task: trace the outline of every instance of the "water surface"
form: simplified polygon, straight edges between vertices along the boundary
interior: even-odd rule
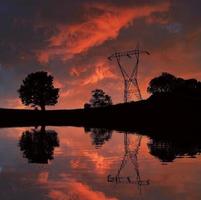
[[[57,200],[103,200],[160,199],[201,199],[201,167],[200,145],[199,141],[189,144],[176,144],[172,142],[153,140],[147,137],[134,133],[126,133],[114,131],[110,131],[106,129],[92,129],[69,127],[46,127],[45,129],[23,128],[18,128],[0,129],[0,200],[8,200],[27,199],[32,200],[44,200],[48,199]]]

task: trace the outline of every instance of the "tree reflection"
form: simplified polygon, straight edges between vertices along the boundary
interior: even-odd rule
[[[48,163],[48,161],[53,159],[54,149],[54,148],[59,146],[59,142],[56,131],[50,130],[45,130],[45,127],[41,127],[41,129],[40,130],[34,129],[23,132],[19,142],[20,149],[23,153],[23,157],[27,158],[29,163],[39,163],[43,164]]]
[[[201,143],[199,139],[200,138],[195,139],[191,138],[192,139],[171,139],[173,140],[167,139],[152,139],[150,143],[148,143],[148,146],[151,154],[160,159],[160,161],[165,162],[171,162],[175,160],[176,158],[181,157],[194,157],[199,153],[201,152]]]
[[[100,148],[103,144],[111,139],[112,135],[112,130],[111,130],[104,128],[85,128],[85,132],[88,133],[90,133],[90,137],[92,138],[92,144],[96,146],[96,148]]]

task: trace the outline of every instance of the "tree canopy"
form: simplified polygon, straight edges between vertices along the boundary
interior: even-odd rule
[[[163,73],[158,77],[156,77],[151,80],[148,87],[147,91],[150,93],[154,94],[161,93],[165,93],[172,92],[174,89],[176,82],[177,78],[175,76],[168,73]]]
[[[201,82],[200,82],[195,79],[190,79],[186,80],[182,78],[175,77],[174,75],[167,73],[162,73],[160,76],[156,77],[151,80],[147,89],[147,91],[153,95],[162,94],[170,94],[187,95],[193,97],[201,97]]]
[[[107,106],[112,105],[112,100],[110,96],[106,94],[105,93],[102,89],[96,89],[91,92],[92,94],[92,96],[88,104],[87,102],[84,106],[86,108],[93,107],[91,108],[99,107],[103,107]]]
[[[45,106],[50,105],[55,105],[58,101],[59,94],[59,90],[58,88],[54,88],[53,83],[53,76],[49,75],[48,73],[43,71],[39,71],[39,72],[32,73],[27,76],[23,81],[23,82],[18,91],[22,102],[25,105],[32,105],[30,106],[35,107],[40,106],[41,110],[45,110]]]

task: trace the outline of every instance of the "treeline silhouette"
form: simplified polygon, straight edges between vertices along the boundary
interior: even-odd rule
[[[132,102],[113,105],[88,107],[85,109],[63,110],[27,110],[5,109],[0,109],[0,115],[3,116],[0,121],[0,127],[23,126],[56,125],[68,125],[73,126],[96,127],[109,129],[137,131],[148,130],[156,130],[165,128],[171,130],[176,128],[179,130],[188,128],[190,130],[195,129],[196,131],[201,129],[199,125],[201,123],[200,112],[201,114],[200,82],[195,80],[185,80],[166,73],[163,73],[162,75],[151,80],[149,85],[148,90],[152,94],[148,99],[136,102]],[[182,134],[180,130],[177,134]],[[171,134],[170,130],[169,134]]]
[[[18,91],[20,99],[24,105],[34,107],[37,111],[39,106],[43,112],[45,111],[45,107],[54,105],[58,102],[59,94],[59,88],[54,88],[53,81],[54,77],[46,72],[42,71],[39,71],[34,73],[29,74],[23,81]],[[194,79],[190,79],[186,80],[182,78],[178,77],[164,71],[160,76],[153,78],[150,82],[147,91],[153,96],[160,96],[164,95],[173,96],[176,98],[185,98],[187,97],[193,99],[201,99],[201,82]],[[84,106],[85,109],[89,109],[103,107],[107,107],[112,105],[112,98],[101,89],[96,89],[91,91],[91,98],[88,103],[85,103]]]

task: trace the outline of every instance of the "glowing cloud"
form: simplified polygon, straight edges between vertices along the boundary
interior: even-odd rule
[[[74,55],[85,52],[91,48],[100,45],[106,41],[112,39],[114,39],[118,36],[121,29],[127,27],[132,24],[133,20],[143,17],[147,17],[156,12],[163,12],[168,11],[169,7],[169,3],[163,3],[158,5],[135,7],[117,7],[112,5],[104,4],[94,4],[86,6],[87,11],[89,15],[85,21],[80,23],[68,25],[64,24],[57,25],[58,33],[50,38],[49,42],[49,46],[47,50],[41,52],[38,56],[38,60],[41,62],[47,62],[50,57],[60,56],[64,60],[71,59]],[[98,14],[94,16],[90,15],[90,11],[93,11],[93,9],[99,10]]]
[[[73,181],[69,183],[68,183],[67,179],[65,182],[65,180],[62,182],[53,182],[52,185],[54,184],[55,189],[51,190],[49,194],[50,198],[54,200],[62,199],[66,200],[71,199],[75,199],[92,200],[117,200],[116,198],[112,198],[106,197],[104,193],[97,191],[93,191],[89,186],[77,181]],[[66,189],[67,188],[72,192],[67,192]]]
[[[109,67],[110,66],[105,65],[105,63],[98,63],[96,66],[95,71],[85,79],[82,81],[82,85],[94,84],[101,80],[109,78],[114,79],[116,78],[116,76],[111,70]]]

